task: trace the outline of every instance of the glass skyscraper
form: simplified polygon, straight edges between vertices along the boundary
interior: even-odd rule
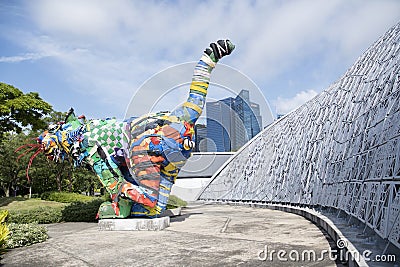
[[[262,121],[259,104],[251,102],[248,90],[242,90],[236,98],[231,97],[213,102],[207,102],[206,106],[207,122],[207,151],[225,152],[236,151],[262,130]]]

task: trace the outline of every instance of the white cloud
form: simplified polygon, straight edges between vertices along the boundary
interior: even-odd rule
[[[18,35],[20,45],[24,45],[31,54],[51,54],[55,60],[66,67],[65,79],[72,84],[68,87],[81,91],[85,90],[92,100],[106,104],[119,103],[118,109],[122,114],[135,90],[148,78],[167,67],[188,61],[197,60],[203,50],[210,42],[227,36],[238,46],[233,55],[223,60],[223,63],[233,66],[249,76],[263,89],[266,97],[278,99],[308,88],[320,83],[308,84],[305,88],[299,87],[288,88],[286,96],[276,91],[270,91],[265,84],[272,82],[278,83],[279,75],[289,73],[291,79],[298,81],[305,79],[304,73],[309,73],[309,80],[330,76],[326,74],[315,75],[315,70],[323,72],[319,67],[324,64],[326,72],[339,71],[343,73],[365,49],[391,26],[397,22],[400,9],[400,2],[387,0],[379,1],[367,0],[349,1],[345,0],[317,1],[302,0],[294,1],[172,1],[137,1],[121,0],[117,1],[99,0],[82,1],[78,0],[64,1],[43,0],[27,2],[26,15],[34,29]],[[315,62],[303,67],[306,60]],[[302,68],[314,68],[307,71]],[[339,74],[332,75],[337,79]],[[317,88],[321,91],[326,88]]]
[[[114,9],[115,6],[109,1],[94,1],[90,0],[86,1],[73,0],[69,1],[45,1],[47,0],[34,3],[31,3],[30,9],[32,10],[33,19],[40,29],[52,34],[64,34],[67,40],[70,37],[88,39],[94,37],[100,39],[107,36],[108,33],[116,29],[116,23],[119,21],[115,21],[113,16],[117,10]]]
[[[27,54],[16,56],[1,56],[0,59],[0,63],[15,63],[24,61],[28,61],[37,60],[48,56],[40,54],[32,53],[25,53]]]
[[[279,97],[274,101],[273,102],[276,109],[276,113],[279,114],[286,114],[294,110],[313,98],[318,94],[318,92],[314,90],[311,89],[306,91],[302,91],[296,94],[294,97],[290,98],[283,98]]]

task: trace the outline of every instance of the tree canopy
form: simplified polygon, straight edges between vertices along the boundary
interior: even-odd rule
[[[32,92],[25,94],[17,88],[8,84],[0,82],[0,135],[10,131],[14,131],[18,133],[22,131],[23,127],[31,126],[33,130],[43,129],[46,125],[45,122],[40,119],[52,111],[52,106],[40,98],[38,93]]]
[[[84,168],[74,168],[73,163],[67,160],[57,164],[49,160],[41,153],[35,158],[29,173],[32,182],[29,183],[26,177],[26,169],[30,158],[35,151],[34,150],[17,160],[18,156],[24,152],[22,151],[16,153],[15,150],[22,145],[29,143],[36,142],[37,133],[32,132],[28,134],[22,133],[16,134],[6,133],[0,143],[0,195],[13,196],[14,194],[25,195],[29,193],[29,187],[33,188],[31,193],[40,194],[47,191],[91,192],[93,195],[93,190],[102,188],[97,178],[94,173],[89,171]]]
[[[29,188],[36,194],[55,190],[59,191],[66,190],[72,192],[92,192],[101,187],[96,176],[92,173],[83,168],[74,168],[72,162],[67,160],[58,164],[48,160],[42,153],[35,158],[28,175],[32,178],[29,183],[26,177],[26,169],[31,156],[36,150],[31,151],[17,160],[18,156],[24,153],[24,149],[16,153],[16,149],[23,145],[31,143],[36,143],[36,137],[50,124],[54,124],[65,119],[66,113],[52,110],[52,106],[40,98],[38,93],[29,93],[25,94],[13,86],[0,82],[0,195],[12,195],[16,194],[21,195],[28,194]]]

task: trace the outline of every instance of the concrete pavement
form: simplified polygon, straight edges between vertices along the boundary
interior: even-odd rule
[[[319,228],[304,218],[294,214],[273,210],[237,206],[197,204],[184,209],[181,216],[171,218],[171,226],[161,231],[99,231],[96,223],[64,223],[47,225],[49,238],[46,242],[12,250],[6,254],[1,262],[4,267],[21,266],[337,266],[323,251],[330,249],[328,241]],[[283,251],[278,255],[279,250]]]

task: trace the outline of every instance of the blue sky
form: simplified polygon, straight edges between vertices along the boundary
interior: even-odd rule
[[[360,55],[389,28],[400,21],[400,1],[395,0],[265,1],[139,1],[117,0],[113,1],[49,0],[19,1],[0,1],[0,81],[13,85],[25,92],[35,91],[58,111],[67,111],[72,105],[79,114],[85,114],[91,118],[112,117],[123,118],[128,105],[135,93],[150,77],[174,65],[198,60],[205,47],[211,42],[221,38],[230,38],[238,46],[232,55],[223,59],[223,63],[243,73],[258,86],[274,112],[286,113],[313,97],[341,77]],[[135,102],[136,110],[141,110],[141,104],[153,101],[159,97],[152,92]],[[163,92],[163,83],[158,83],[159,95]],[[178,103],[166,103],[174,106]]]

